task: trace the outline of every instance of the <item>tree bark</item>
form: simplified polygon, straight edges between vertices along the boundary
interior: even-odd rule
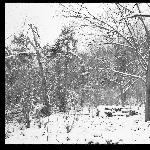
[[[64,98],[63,98],[61,103],[62,103],[63,108],[63,112],[66,112],[67,96],[68,85],[67,87],[68,83],[68,59],[69,47],[69,43],[67,42],[66,46],[66,50],[67,50],[65,54],[65,68],[64,73],[65,77],[64,80],[65,78],[64,82],[64,86],[65,86],[63,90],[63,94]]]
[[[149,51],[149,57],[147,70],[146,79],[146,96],[145,111],[145,122],[148,121],[150,121],[150,49]]]
[[[148,53],[149,57],[148,58],[148,62],[146,76],[146,96],[145,111],[145,122],[148,121],[150,121],[150,32],[147,27],[145,23],[144,22],[143,18],[140,16],[138,16],[142,23],[144,27],[146,34],[146,38]],[[136,5],[140,14],[141,14],[141,11],[138,3],[136,3]]]
[[[38,37],[38,35],[37,31],[34,30],[31,24],[30,27],[33,33],[35,45],[31,42],[30,41],[31,44],[34,48],[36,50],[37,58],[39,66],[40,74],[42,80],[41,83],[42,81],[41,86],[42,94],[42,98],[44,102],[44,104],[47,108],[48,112],[52,111],[50,110],[51,108],[49,103],[48,100],[47,92],[46,81],[44,74],[44,70],[42,64],[40,60],[41,56],[38,49],[40,46],[38,42],[37,43],[36,34]]]
[[[123,89],[121,85],[120,87],[120,91],[121,95],[120,93],[121,100],[121,104],[123,108],[125,105],[126,98],[126,94],[127,93],[123,92]]]
[[[85,99],[84,86],[86,82],[85,81],[85,76],[82,74],[85,73],[86,69],[85,71],[85,66],[83,64],[81,67],[81,74],[82,72],[81,77],[81,99],[80,106],[83,107],[84,101]]]

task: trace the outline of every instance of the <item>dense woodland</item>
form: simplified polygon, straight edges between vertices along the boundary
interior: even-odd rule
[[[24,128],[30,128],[30,125],[33,119],[38,123],[39,128],[41,128],[41,124],[40,119],[51,115],[60,113],[67,114],[73,110],[80,113],[84,107],[95,108],[102,105],[107,106],[121,106],[123,108],[127,106],[138,106],[145,105],[145,122],[150,121],[150,4],[145,3],[145,7],[149,8],[149,15],[142,11],[141,4],[136,3],[124,4],[119,3],[113,4],[114,3],[104,4],[105,12],[99,15],[99,10],[95,16],[88,9],[85,4],[66,4],[58,4],[60,8],[57,13],[58,15],[71,20],[68,24],[63,26],[60,34],[52,46],[48,43],[44,46],[40,46],[40,37],[37,26],[31,22],[25,21],[25,29],[14,35],[13,39],[9,45],[5,45],[5,125],[11,122],[17,122],[24,125]],[[78,51],[81,44],[84,48],[84,51]]]

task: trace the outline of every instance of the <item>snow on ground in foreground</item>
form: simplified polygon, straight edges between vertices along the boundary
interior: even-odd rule
[[[130,117],[123,116],[119,116],[107,117],[104,113],[104,107],[98,108],[100,111],[101,109],[100,116],[98,117],[94,115],[94,111],[89,115],[88,115],[84,112],[86,115],[79,114],[79,113],[75,115],[71,115],[68,117],[62,114],[54,114],[48,117],[42,119],[44,125],[45,124],[46,125],[41,128],[33,127],[27,129],[14,132],[13,136],[9,138],[5,139],[5,144],[63,144],[87,144],[91,141],[93,141],[93,143],[105,144],[109,143],[128,144],[150,144],[150,122],[144,122],[144,113],[143,109],[139,109],[140,112],[139,115],[129,116]],[[66,125],[67,126],[71,126],[73,122],[73,120],[75,120],[73,126],[73,127],[69,133],[67,133]]]

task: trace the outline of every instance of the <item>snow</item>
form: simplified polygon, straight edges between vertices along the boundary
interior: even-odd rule
[[[136,107],[131,109],[138,111],[138,115],[129,116],[127,117],[125,112],[121,117],[121,112],[115,112],[114,109],[112,110],[113,116],[109,118],[105,113],[105,106],[99,106],[97,109],[100,110],[100,115],[96,117],[96,109],[93,108],[93,109],[88,116],[88,109],[86,108],[81,112],[77,114],[73,115],[61,114],[62,113],[56,114],[52,114],[51,116],[47,117],[41,119],[42,127],[40,128],[33,126],[30,128],[23,130],[14,130],[13,136],[5,139],[5,144],[87,144],[92,141],[93,143],[104,144],[110,143],[110,144],[114,143],[121,144],[150,144],[150,122],[144,122],[144,114],[143,107],[138,110]],[[115,105],[108,108],[117,108]],[[71,128],[71,130],[66,130],[69,129]]]

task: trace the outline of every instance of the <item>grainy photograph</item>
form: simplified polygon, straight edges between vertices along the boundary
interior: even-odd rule
[[[5,3],[5,144],[150,144],[150,3]]]

